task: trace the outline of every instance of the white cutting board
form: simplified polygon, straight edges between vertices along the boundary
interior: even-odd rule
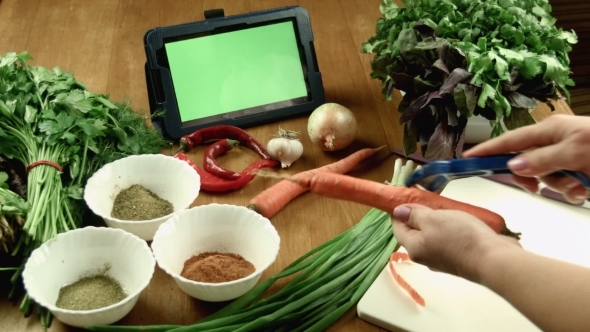
[[[534,325],[507,302],[487,288],[460,278],[438,272],[433,272],[424,266],[412,262],[396,264],[396,269],[426,300],[426,307],[417,306],[411,299],[394,281],[387,266],[382,272],[357,305],[357,312],[360,318],[391,331],[483,332],[490,331],[540,331]],[[586,207],[578,207],[555,201],[481,178],[475,177],[451,181],[442,193],[443,196],[487,208],[500,214],[505,218],[508,228],[513,231],[522,233],[521,243],[524,248],[535,253],[590,267],[590,210]]]

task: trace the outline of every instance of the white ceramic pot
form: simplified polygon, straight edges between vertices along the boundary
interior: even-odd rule
[[[491,135],[492,129],[489,120],[481,116],[471,116],[467,121],[465,132],[465,144],[477,144],[485,141],[489,139]]]

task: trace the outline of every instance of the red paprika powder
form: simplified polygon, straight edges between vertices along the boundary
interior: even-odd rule
[[[219,283],[231,281],[243,278],[255,272],[255,268],[253,264],[237,254],[231,253],[209,252],[203,252],[190,258],[185,261],[181,276],[188,279],[200,282],[213,283]]]

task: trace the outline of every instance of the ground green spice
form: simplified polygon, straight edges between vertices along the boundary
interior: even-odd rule
[[[173,212],[174,208],[171,203],[161,198],[154,193],[140,185],[135,184],[128,188],[121,191],[115,199],[111,213],[114,218],[133,221],[145,220],[149,220],[165,216]]]
[[[96,275],[82,278],[74,283],[60,289],[56,306],[63,309],[72,310],[90,310],[105,307],[116,303],[126,298],[127,296],[118,281],[107,275]]]

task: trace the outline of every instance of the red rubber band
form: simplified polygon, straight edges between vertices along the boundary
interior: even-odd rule
[[[33,168],[40,165],[46,165],[51,166],[58,170],[60,172],[62,172],[62,167],[58,164],[51,161],[45,160],[41,160],[34,162],[27,166],[25,170],[25,172],[28,176],[29,171]]]

